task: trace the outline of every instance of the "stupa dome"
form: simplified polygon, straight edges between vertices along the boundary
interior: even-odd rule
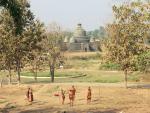
[[[82,28],[82,24],[77,24],[77,26],[74,32],[74,37],[81,37],[86,36],[86,31]]]

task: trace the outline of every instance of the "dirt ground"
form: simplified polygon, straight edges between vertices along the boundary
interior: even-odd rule
[[[64,110],[67,113],[150,113],[150,89],[145,89],[127,88],[129,89],[122,88],[118,86],[104,86],[91,84],[87,83],[79,84],[69,84],[65,83],[59,84],[60,83],[54,84],[56,83],[52,84],[45,84],[23,85],[15,85],[5,86],[2,88],[0,88],[0,113],[65,113]],[[68,95],[66,92],[66,96],[65,105],[61,105],[61,99],[53,95],[59,92],[62,87],[67,93],[68,89],[72,86],[70,85],[75,85],[75,87],[77,91],[75,101],[75,105],[72,107],[69,106],[69,102]],[[27,89],[28,86],[32,87],[34,96],[34,101],[31,106],[27,101],[25,96]],[[86,100],[87,87],[90,85],[92,89],[92,103],[87,105]]]

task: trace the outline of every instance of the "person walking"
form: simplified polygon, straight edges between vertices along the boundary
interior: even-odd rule
[[[64,105],[65,99],[65,92],[62,88],[61,91],[61,93],[62,105]]]
[[[30,102],[32,105],[33,99],[34,101],[33,97],[33,93],[31,88],[28,88],[26,95],[28,102]]]
[[[92,92],[91,91],[91,87],[88,87],[87,96],[87,104],[90,104],[91,102]]]

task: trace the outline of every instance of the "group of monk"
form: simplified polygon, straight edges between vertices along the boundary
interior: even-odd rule
[[[76,95],[76,90],[74,86],[73,86],[69,89],[68,94],[70,102],[70,106],[73,106],[74,104],[75,99]],[[33,98],[33,93],[31,88],[28,88],[27,93],[26,91],[26,96],[29,103],[30,101],[31,105],[34,99]],[[60,94],[54,95],[56,96],[60,96],[62,101],[61,102],[62,106],[65,102],[65,97],[66,97],[65,93],[66,94],[65,90],[61,89],[61,90]],[[91,99],[92,95],[91,87],[88,87],[87,94],[87,98],[86,96],[87,100],[87,104],[90,104],[91,103]]]
[[[73,86],[69,89],[68,94],[70,102],[70,106],[73,106],[74,104],[75,99],[76,95],[76,90],[74,86]],[[88,87],[87,95],[86,99],[87,97],[87,104],[90,104],[91,102],[92,92],[90,87]],[[65,92],[62,88],[61,91],[62,104],[64,104],[65,100]]]

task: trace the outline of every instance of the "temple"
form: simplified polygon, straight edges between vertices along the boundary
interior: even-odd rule
[[[66,49],[69,51],[84,51],[82,52],[86,51],[84,52],[91,51],[95,51],[97,50],[97,46],[95,42],[95,39],[90,37],[91,36],[87,36],[86,31],[82,28],[82,24],[77,24],[77,26],[74,32],[72,37],[68,38],[67,36],[64,41],[64,42],[66,46]]]

